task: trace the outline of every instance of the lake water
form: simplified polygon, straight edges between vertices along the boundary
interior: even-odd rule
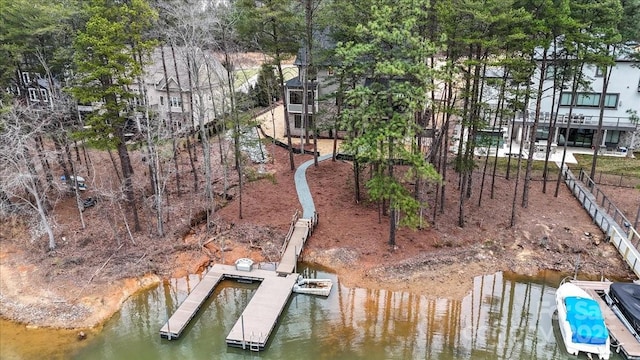
[[[258,353],[228,347],[224,340],[258,285],[225,281],[218,287],[180,339],[168,341],[160,338],[158,330],[201,278],[197,275],[171,281],[133,297],[100,331],[83,341],[75,341],[75,332],[31,329],[4,321],[0,322],[0,359],[52,358],[57,359],[368,359],[577,359],[565,353],[556,324],[553,320],[555,285],[560,281],[558,276],[545,275],[535,278],[520,277],[512,274],[499,273],[475,278],[473,289],[463,300],[435,299],[428,297],[428,288],[421,294],[344,287],[333,273],[317,269],[303,268],[303,276],[334,279],[334,287],[328,299],[295,293],[272,335],[266,351]]]

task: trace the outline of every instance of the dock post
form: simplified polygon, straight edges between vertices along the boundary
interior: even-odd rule
[[[241,320],[242,338],[242,347],[244,351],[246,348],[245,341],[245,337],[244,322],[243,315],[241,315]]]

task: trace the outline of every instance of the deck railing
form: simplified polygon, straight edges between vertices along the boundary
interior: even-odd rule
[[[280,255],[281,257],[284,253],[287,247],[295,228],[296,221],[299,219],[300,213],[297,209],[292,217],[290,224],[290,227],[288,232],[283,243],[283,245],[280,251]]]
[[[579,175],[579,179],[587,188],[595,198],[595,202],[599,205],[601,209],[604,209],[623,230],[627,235],[634,228],[630,225],[633,224],[615,205],[597,185],[595,181],[591,179],[583,169],[580,169]]]
[[[640,278],[640,253],[637,249],[640,244],[640,236],[637,230],[627,221],[628,226],[625,226],[626,217],[602,194],[603,200],[599,202],[597,197],[592,192],[600,193],[593,189],[598,187],[585,174],[587,181],[585,186],[575,178],[571,171],[565,166],[563,169],[563,173],[566,184],[571,190],[574,195],[588,212],[594,221],[603,231],[607,235],[607,239],[612,242],[634,273]],[[613,208],[608,210],[601,206],[600,203],[604,204],[609,203],[608,207]],[[624,219],[622,226],[617,222]],[[614,216],[610,215],[609,211],[613,211]]]

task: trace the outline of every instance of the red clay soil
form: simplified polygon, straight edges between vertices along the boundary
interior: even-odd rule
[[[594,275],[604,274],[615,277],[629,277],[627,266],[619,259],[613,246],[604,242],[602,234],[563,184],[558,198],[553,198],[553,191],[541,194],[541,182],[533,182],[528,208],[519,207],[521,195],[519,192],[515,227],[510,227],[511,206],[515,182],[497,178],[495,199],[490,199],[488,192],[484,194],[481,208],[477,207],[480,179],[480,173],[474,178],[475,192],[465,206],[466,219],[464,228],[458,227],[458,201],[455,172],[448,173],[445,213],[437,215],[435,223],[422,230],[400,229],[397,235],[395,249],[388,245],[389,224],[387,216],[379,216],[377,205],[366,201],[356,204],[353,195],[352,167],[350,162],[328,160],[308,169],[307,177],[319,217],[319,223],[304,252],[304,260],[332,268],[339,273],[342,282],[350,286],[377,287],[422,292],[425,287],[430,289],[429,295],[458,297],[467,293],[473,277],[479,274],[503,270],[532,275],[541,270],[554,270],[571,273],[579,260],[579,271]],[[261,189],[254,195],[256,200],[246,204],[245,210],[254,214],[249,221],[264,217],[264,224],[271,222],[275,213],[281,209],[269,204],[280,204],[293,193],[291,172],[286,170],[276,176],[277,184],[255,184]],[[233,206],[219,212],[229,219],[233,219],[227,213]],[[285,159],[277,158],[281,164]],[[271,190],[262,187],[272,186]]]
[[[0,316],[27,323],[60,327],[79,327],[94,326],[110,316],[138,288],[152,285],[161,279],[199,271],[212,262],[232,264],[239,257],[250,257],[255,261],[276,261],[292,216],[300,208],[286,151],[276,147],[273,163],[249,166],[242,192],[242,219],[240,215],[240,198],[237,185],[231,188],[232,200],[214,213],[209,230],[204,223],[194,225],[193,219],[201,219],[205,203],[192,189],[186,152],[181,153],[184,195],[170,194],[165,226],[167,235],[161,238],[156,235],[153,211],[148,197],[140,205],[143,230],[130,239],[123,220],[123,212],[102,193],[98,205],[83,212],[88,229],[81,229],[74,198],[68,194],[53,209],[59,249],[46,252],[44,236],[33,242],[20,218],[10,219],[0,225]],[[564,185],[556,199],[551,191],[542,195],[540,182],[533,182],[527,209],[517,206],[516,226],[509,226],[515,180],[497,179],[495,200],[485,192],[481,208],[477,206],[481,174],[474,178],[474,193],[465,206],[465,227],[459,227],[456,176],[453,171],[448,174],[445,212],[438,215],[434,223],[421,230],[399,229],[394,249],[388,245],[389,224],[387,216],[379,216],[378,206],[365,200],[355,204],[351,162],[326,160],[306,172],[320,221],[303,254],[305,261],[325,266],[338,273],[341,283],[350,286],[403,290],[430,296],[460,298],[470,291],[474,276],[503,270],[531,275],[546,269],[570,273],[577,267],[582,274],[623,278],[631,277],[627,267]],[[108,189],[113,168],[107,155],[93,154],[97,175],[91,184],[91,189]],[[144,171],[138,171],[136,183],[141,194],[148,182]],[[218,165],[214,185],[216,192],[222,193],[222,169]],[[140,154],[133,151],[134,169],[145,169]],[[296,166],[312,157],[295,155]],[[213,155],[213,164],[220,164],[217,155]],[[171,179],[167,188],[176,188]],[[633,203],[618,206],[633,208]],[[229,183],[238,183],[232,176]],[[637,190],[625,189],[635,195]]]

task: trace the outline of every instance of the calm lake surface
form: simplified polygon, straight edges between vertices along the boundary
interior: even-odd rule
[[[536,278],[527,278],[511,274],[499,273],[475,278],[473,291],[462,300],[430,299],[426,288],[423,295],[388,291],[344,287],[334,274],[318,269],[302,268],[304,277],[330,278],[334,280],[334,287],[328,299],[294,293],[273,334],[266,351],[258,353],[227,347],[225,339],[258,285],[225,281],[217,288],[179,340],[163,340],[158,331],[202,276],[195,275],[171,281],[131,298],[100,332],[81,342],[75,340],[75,332],[31,329],[4,321],[0,322],[0,359],[7,359],[323,359],[577,359],[564,351],[557,323],[553,320],[555,287],[560,280],[558,275],[542,275]],[[619,359],[615,353],[611,359]]]

